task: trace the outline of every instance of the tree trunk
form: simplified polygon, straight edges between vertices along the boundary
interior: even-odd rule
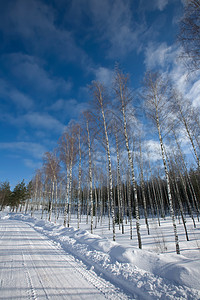
[[[124,212],[123,207],[122,190],[121,182],[120,167],[120,162],[119,149],[117,133],[116,131],[115,135],[116,143],[117,161],[117,187],[118,201],[118,205],[119,223],[119,231],[120,229],[120,225],[122,222],[122,234],[124,234]]]
[[[53,206],[54,192],[54,183],[55,185],[54,181],[52,181],[51,196],[50,204],[49,211],[49,216],[48,220],[51,221],[52,211]]]
[[[64,224],[63,222],[64,227],[66,227],[67,221],[68,204],[69,199],[69,195],[70,181],[70,167],[68,164],[67,171],[67,181],[66,192],[66,196],[64,210]]]
[[[131,240],[133,236],[132,235],[133,228],[131,227],[133,227],[132,224],[132,212],[131,197],[131,184],[130,179],[128,174],[127,183],[127,194],[128,202],[129,216],[130,232],[130,238]]]
[[[173,223],[175,241],[176,249],[176,253],[179,254],[180,254],[180,251],[178,237],[176,224],[174,211],[173,206],[171,191],[169,177],[168,169],[167,166],[164,153],[164,147],[162,139],[160,127],[158,114],[157,109],[157,105],[156,108],[156,120],[158,132],[160,143],[161,150],[163,163],[164,165],[166,181],[167,181],[167,189],[169,204],[170,208],[170,212],[172,220],[172,225]]]
[[[142,244],[140,232],[139,212],[139,207],[138,203],[137,190],[135,176],[134,171],[133,162],[130,149],[129,147],[129,143],[128,138],[126,121],[125,110],[123,99],[122,90],[121,92],[122,110],[124,125],[124,134],[126,143],[126,147],[128,155],[129,167],[130,165],[132,180],[134,193],[135,207],[136,222],[136,226],[138,241],[138,245],[141,250],[142,248]]]
[[[113,241],[117,240],[116,239],[115,226],[115,213],[114,208],[113,191],[112,175],[111,160],[110,152],[109,141],[107,131],[106,121],[105,118],[103,106],[103,100],[100,92],[100,100],[101,110],[103,121],[105,134],[106,142],[107,156],[108,160],[108,164],[109,182],[109,187],[110,191],[109,196],[110,194],[111,212],[112,221],[113,235]]]
[[[92,182],[92,169],[91,152],[91,146],[90,141],[89,126],[88,122],[87,120],[87,125],[88,141],[88,147],[89,163],[89,190],[90,206],[90,211],[91,227],[91,233],[93,233],[93,200],[92,187],[93,189]]]
[[[80,136],[80,127],[79,129],[79,138],[78,136],[79,140],[79,166],[78,181],[78,200],[77,207],[78,205],[77,210],[77,226],[79,230],[80,224],[80,206],[81,198],[80,200],[81,196],[81,170],[82,172],[81,167],[81,151]]]

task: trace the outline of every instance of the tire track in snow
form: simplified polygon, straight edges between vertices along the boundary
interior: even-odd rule
[[[29,290],[28,288],[27,292],[29,299],[34,300],[38,300],[36,291],[33,284],[31,276],[29,272],[28,267],[26,263],[25,257],[23,249],[21,250],[22,258],[22,265],[24,269],[25,273],[25,275],[27,283]],[[20,233],[21,233],[20,227],[15,224],[14,225],[14,226],[17,232]]]
[[[104,295],[105,299],[110,299],[114,300],[121,299],[126,300],[130,299],[129,297],[120,290],[120,288],[116,288],[111,282],[107,281],[96,274],[93,270],[93,268],[90,268],[90,270],[87,270],[87,266],[81,261],[74,256],[70,251],[66,252],[62,247],[60,243],[50,239],[48,236],[39,231],[30,224],[26,222],[26,224],[40,235],[40,238],[45,240],[45,241],[60,258],[69,265],[79,274],[86,280],[90,283],[98,290]],[[130,298],[133,299],[133,297]]]
[[[39,282],[40,283],[44,293],[47,300],[49,299],[48,294],[44,286],[43,281],[40,275],[38,271],[37,273],[37,268],[35,264],[31,255],[29,254],[25,255],[27,256],[27,258],[26,260],[23,253],[24,262],[28,276],[28,279],[31,285],[31,287],[33,298],[31,299],[35,300],[39,299],[37,298],[35,289],[34,289],[30,273],[28,269],[28,267],[25,261],[27,260],[27,261],[31,262],[31,264],[34,270],[37,275],[37,278]],[[30,248],[34,249],[34,247],[33,243],[31,243],[29,238],[28,237],[26,231],[25,233],[26,241],[27,241],[30,247]],[[50,281],[49,283],[48,278],[46,275],[46,281],[48,281],[50,286]]]
[[[22,255],[23,261],[22,265],[23,265],[25,271],[27,283],[29,288],[31,289],[27,291],[28,295],[29,295],[29,299],[35,300],[39,299],[37,297],[36,291],[33,285],[32,279],[27,266],[25,258],[23,251],[22,250]]]
[[[47,238],[55,244],[64,249],[65,253],[69,253],[79,261],[83,262],[87,266],[94,266],[94,269],[97,274],[103,274],[103,277],[114,285],[120,287],[121,291],[125,291],[126,295],[130,295],[130,299],[146,299],[144,300],[159,299],[164,295],[165,299],[199,299],[199,292],[190,288],[172,282],[166,278],[141,269],[135,266],[130,267],[125,263],[119,264],[119,267],[113,263],[110,263],[106,269],[97,262],[96,265],[96,260],[92,261],[93,257],[85,256],[86,253],[84,247],[80,252],[79,243],[76,248],[76,244],[72,237],[72,241],[65,240],[64,239],[60,241],[59,238],[48,230],[44,231],[42,226],[33,225],[29,223],[30,226]]]
[[[85,280],[91,284],[100,292],[101,292],[104,299],[124,299],[124,300],[128,299],[125,295],[121,293],[119,289],[117,289],[109,282],[107,282],[103,279],[98,277],[93,271],[87,270],[85,265],[81,262],[76,260],[73,255],[66,253],[58,244],[51,240],[46,236],[37,231],[33,227],[26,223],[28,226],[38,234],[40,239],[44,241],[52,250],[55,255],[69,267],[70,266],[73,271],[81,275]],[[29,265],[35,269],[36,274],[45,294],[46,299],[49,299],[48,294],[43,284],[43,280],[41,278],[41,273],[42,269],[40,266],[40,275],[38,271],[37,273],[37,268],[33,260],[35,254],[33,253],[32,255],[26,254],[24,260],[29,262]],[[26,240],[33,252],[35,251],[34,244],[29,238],[25,231],[24,233]],[[56,275],[55,281],[59,280],[62,286],[64,282],[60,280]],[[46,276],[46,284],[50,286],[52,282],[47,283],[48,279]],[[27,273],[29,273],[30,283],[31,281],[30,274],[27,269]],[[64,289],[59,291],[64,293]],[[34,300],[38,299],[37,298],[33,298]],[[33,286],[33,284],[30,285]]]
[[[89,271],[81,269],[85,267],[82,263],[77,261],[74,257],[63,251],[46,236],[40,233],[28,224],[22,221],[16,220],[15,222],[7,221],[6,225],[8,230],[5,239],[5,245],[2,245],[1,254],[6,264],[6,273],[2,274],[1,279],[3,279],[2,288],[0,295],[0,299],[27,299],[31,300],[62,299],[104,299],[126,299],[124,296],[114,295],[114,291],[108,284],[104,286],[104,291],[102,285],[102,281],[96,281],[95,275],[91,278],[88,274]]]
[[[102,270],[102,268],[97,265],[97,266],[93,267],[97,272],[97,273],[93,271],[91,272],[95,274],[95,276],[102,280],[106,282],[108,282],[112,285],[114,289],[117,289],[116,296],[116,298],[113,297],[115,296],[108,297],[108,299],[143,299],[147,300],[145,299],[151,300],[152,298],[149,294],[147,297],[147,294],[143,291],[141,291],[140,287],[135,286],[135,290],[134,293],[131,287],[130,289],[130,285],[129,281],[128,283],[123,282],[123,284],[121,284],[121,280],[117,278],[113,279],[107,271]],[[87,265],[91,267],[91,261],[88,261],[88,259],[84,257],[78,255],[75,251],[75,254],[70,248],[65,245],[64,249],[60,242],[56,240],[56,238],[42,231],[41,228],[36,227],[33,225],[27,222],[27,226],[28,225],[43,236],[43,237],[48,238],[48,242],[50,242],[54,244],[60,249],[64,252],[64,255],[69,254],[80,263],[87,269]],[[105,279],[101,277],[102,273],[105,278]],[[97,274],[98,272],[100,275],[99,277]]]
[[[53,249],[55,251],[59,254],[61,254],[65,256],[64,260],[68,263],[80,274],[89,282],[102,293],[104,294],[106,300],[107,299],[113,299],[111,300],[124,299],[122,300],[130,299],[125,294],[120,291],[120,289],[115,287],[114,285],[100,277],[94,272],[92,267],[89,271],[87,268],[81,261],[77,259],[71,254],[66,253],[63,249],[60,244],[56,242],[51,240],[47,240],[47,242]]]
[[[6,233],[7,229],[7,227],[5,226],[1,226],[0,232],[2,233],[0,237],[0,241],[2,244],[2,241]]]

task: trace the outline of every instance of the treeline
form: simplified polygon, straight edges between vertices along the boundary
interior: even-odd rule
[[[9,206],[12,211],[16,210],[17,211],[20,207],[20,211],[22,211],[25,206],[27,200],[31,198],[32,190],[32,186],[31,182],[27,185],[26,185],[24,180],[23,180],[15,186],[13,190],[14,191],[11,191],[10,184],[8,181],[2,182],[0,182],[0,210],[2,210],[7,206]]]
[[[144,217],[148,233],[150,235],[149,218],[157,218],[159,226],[160,219],[170,214],[172,219],[177,253],[180,253],[176,223],[176,217],[181,218],[185,231],[186,239],[189,240],[186,224],[185,215],[188,214],[192,219],[195,227],[197,219],[199,222],[200,176],[199,172],[200,164],[199,157],[200,149],[199,136],[200,138],[199,113],[198,109],[194,109],[190,100],[184,98],[163,74],[155,73],[146,73],[143,86],[138,95],[130,89],[128,76],[116,67],[112,86],[108,87],[98,82],[93,82],[89,88],[91,92],[91,100],[89,109],[81,114],[79,122],[70,122],[58,142],[58,146],[54,151],[44,153],[43,167],[37,171],[32,181],[32,199],[28,205],[33,215],[35,209],[42,207],[42,218],[44,213],[48,211],[48,219],[52,221],[52,212],[55,220],[62,214],[64,221],[64,226],[70,226],[71,214],[75,213],[77,217],[77,227],[79,228],[82,214],[87,215],[87,220],[91,225],[91,232],[101,222],[103,215],[108,215],[109,227],[113,232],[113,240],[117,239],[115,231],[116,223],[124,233],[124,222],[130,222],[130,238],[132,238],[133,226],[133,218],[135,219],[138,242],[138,246],[142,249],[142,241],[140,231],[140,218]]]
[[[199,220],[200,198],[200,163],[199,159],[200,147],[199,139],[200,131],[199,110],[192,107],[192,102],[181,95],[164,75],[157,73],[146,73],[143,86],[138,95],[130,89],[128,75],[124,74],[120,69],[116,67],[112,86],[108,87],[98,82],[93,82],[89,88],[91,92],[91,100],[89,109],[80,116],[79,122],[70,122],[65,131],[59,139],[57,148],[44,154],[42,168],[37,171],[28,188],[22,180],[11,193],[7,182],[1,185],[1,207],[8,205],[12,208],[28,211],[33,215],[36,209],[41,209],[41,218],[45,215],[51,222],[53,213],[55,223],[61,214],[64,226],[70,226],[72,212],[76,216],[79,229],[82,215],[86,215],[86,219],[91,225],[91,233],[102,221],[103,216],[108,216],[108,227],[113,233],[113,240],[117,239],[115,229],[117,224],[124,234],[124,223],[130,222],[130,239],[133,235],[133,218],[135,220],[139,248],[142,248],[142,240],[140,232],[141,217],[144,217],[148,234],[150,235],[149,218],[157,218],[158,224],[161,225],[161,219],[167,215],[171,215],[176,246],[176,253],[180,253],[176,223],[176,216],[180,219],[184,227],[186,239],[189,240],[185,216],[189,215],[193,219],[194,228]]]
[[[148,233],[150,235],[149,218],[157,218],[158,224],[161,225],[161,219],[167,215],[171,215],[177,255],[180,253],[179,242],[176,225],[177,217],[184,227],[186,239],[189,240],[185,216],[189,215],[193,221],[194,227],[199,220],[200,198],[200,130],[199,107],[194,108],[191,99],[186,99],[167,77],[163,74],[149,72],[145,75],[140,92],[132,91],[130,87],[129,77],[116,66],[112,84],[108,86],[98,82],[93,82],[89,88],[91,93],[91,101],[88,110],[81,115],[78,122],[70,122],[65,131],[59,139],[57,148],[53,151],[44,154],[43,165],[41,169],[37,170],[32,182],[30,196],[24,198],[5,196],[1,192],[1,208],[7,204],[12,207],[30,209],[33,216],[35,209],[41,209],[41,218],[45,213],[50,221],[53,213],[55,222],[62,213],[64,226],[70,226],[71,217],[72,213],[76,215],[78,229],[83,214],[87,216],[86,221],[91,223],[91,233],[106,214],[109,221],[108,227],[113,231],[113,240],[116,239],[115,228],[117,223],[123,234],[125,221],[130,223],[130,238],[132,238],[133,226],[133,218],[135,219],[138,242],[138,246],[142,249],[142,240],[140,232],[141,217],[144,217]],[[198,24],[200,16],[200,0],[186,1],[183,18],[180,20],[179,41],[182,47],[182,58],[193,71],[199,71],[199,35]],[[9,202],[12,197],[14,202]]]

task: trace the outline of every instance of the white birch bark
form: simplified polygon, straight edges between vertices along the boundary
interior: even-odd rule
[[[94,162],[94,177],[93,175],[94,179],[94,186],[95,202],[95,228],[97,228],[98,214],[98,199],[97,195],[96,180],[96,166]]]
[[[89,164],[89,190],[90,206],[90,210],[91,226],[91,233],[93,233],[93,200],[92,187],[93,189],[92,180],[92,168],[91,151],[90,136],[89,129],[88,119],[86,123],[87,127],[88,141],[88,148]]]
[[[133,186],[134,193],[135,207],[136,222],[136,226],[138,241],[138,245],[141,250],[142,248],[142,244],[140,230],[139,213],[139,209],[137,193],[137,188],[136,183],[132,157],[131,152],[129,147],[129,143],[127,129],[126,117],[125,110],[124,98],[121,84],[119,87],[120,88],[120,92],[121,106],[123,118],[124,132],[125,139],[128,156],[129,165],[131,170],[131,174]]]
[[[160,203],[161,209],[161,216],[165,221],[165,213],[164,200],[164,196],[162,187],[161,183],[161,179],[160,176],[158,176],[157,181],[158,188],[157,189],[157,193],[159,196]]]
[[[148,235],[150,235],[149,225],[148,220],[147,208],[146,201],[145,191],[144,184],[143,173],[141,173],[141,186],[142,192],[143,204],[144,208],[145,222],[147,230]]]
[[[140,144],[140,162],[139,160],[140,170],[141,185],[142,193],[143,203],[144,209],[145,221],[147,229],[148,236],[150,233],[148,221],[148,217],[147,210],[146,200],[144,184],[143,167],[143,160],[142,156],[141,141]]]
[[[57,221],[57,205],[58,195],[58,191],[57,180],[55,180],[55,224]]]
[[[81,150],[80,135],[80,127],[79,130],[79,137],[78,135],[79,143],[79,166],[78,181],[78,200],[77,207],[78,205],[77,210],[77,227],[79,230],[80,224],[80,210],[81,194],[81,175],[82,171],[81,164]]]
[[[126,193],[127,189],[127,186],[126,181],[123,185],[123,193],[124,191],[123,195],[124,195],[123,201],[124,205],[125,217],[125,222],[127,225],[127,191]]]
[[[178,171],[182,184],[184,191],[184,193],[187,203],[190,215],[193,221],[194,227],[195,229],[196,227],[196,226],[194,218],[192,211],[192,209],[188,195],[187,190],[186,184],[181,172],[179,168]],[[175,161],[177,165],[177,161],[175,155],[174,156],[175,160]]]
[[[185,220],[183,207],[180,195],[178,186],[177,181],[177,179],[175,175],[174,176],[174,180],[175,184],[174,188],[177,196],[180,210],[182,220],[185,232],[187,242],[188,240],[189,242],[189,238],[186,225],[186,220]]]
[[[127,190],[128,206],[129,216],[130,232],[130,239],[134,238],[133,237],[132,232],[133,232],[132,219],[132,212],[131,197],[131,184],[130,179],[128,174],[127,183]]]
[[[38,174],[36,174],[35,179],[35,187],[34,196],[34,200],[35,204],[32,203],[31,216],[35,215],[34,214],[36,204],[37,200],[38,186]]]
[[[149,167],[150,173],[152,180],[151,180],[153,192],[154,199],[156,207],[156,210],[158,222],[159,226],[160,226],[159,208],[158,205],[157,197],[156,193],[155,188],[153,177],[151,166],[150,161],[150,159],[148,159],[149,163]]]
[[[64,213],[64,220],[63,224],[65,228],[67,223],[67,219],[68,203],[69,194],[70,180],[70,174],[69,165],[67,168],[67,179],[66,194],[65,200]]]
[[[194,143],[191,132],[190,131],[189,127],[187,123],[187,121],[185,117],[182,109],[181,104],[177,97],[176,96],[175,94],[176,105],[177,104],[179,111],[182,122],[186,130],[186,132],[191,143],[193,149],[197,164],[199,171],[200,169],[200,160]]]
[[[108,159],[108,163],[109,181],[109,187],[110,191],[109,196],[110,194],[111,211],[112,222],[113,236],[113,241],[117,240],[116,239],[115,226],[115,215],[114,206],[113,191],[112,174],[111,165],[111,161],[110,150],[108,137],[106,123],[103,107],[103,104],[102,106],[102,114],[104,126],[106,141],[107,155]]]
[[[171,191],[170,183],[169,179],[169,175],[167,166],[164,153],[164,147],[161,134],[160,126],[159,122],[159,118],[157,109],[156,98],[155,99],[156,119],[157,126],[160,143],[161,150],[163,163],[164,165],[166,179],[167,183],[167,187],[168,197],[170,208],[170,213],[171,215],[174,232],[175,241],[176,249],[176,253],[179,254],[180,254],[179,242],[178,237],[176,224],[174,211],[173,206]]]
[[[87,190],[87,194],[86,209],[86,216],[87,214],[86,219],[86,224],[88,224],[89,214],[90,200],[90,182],[88,178],[87,187],[88,185]]]
[[[73,163],[73,158],[72,156],[71,161],[70,169],[69,184],[68,200],[68,225],[67,223],[68,227],[70,226],[71,214],[71,208],[72,192],[72,179]],[[73,150],[72,148],[72,152],[73,154]]]
[[[152,198],[150,190],[150,187],[148,177],[147,179],[147,185],[148,195],[150,203],[151,210],[152,220],[154,219],[154,210]]]
[[[109,232],[111,228],[110,219],[110,210],[111,212],[110,205],[110,192],[109,179],[109,175],[108,160],[106,156],[106,161],[107,177],[107,202],[106,200],[107,206],[108,222],[108,228]]]
[[[195,208],[196,210],[198,222],[199,220],[199,207],[195,191],[194,190],[192,183],[189,177],[187,169],[183,156],[180,145],[178,141],[177,135],[176,134],[174,129],[173,132],[177,146],[179,151],[179,155],[180,155],[183,167],[183,168],[185,171],[185,173],[186,181],[190,190],[191,195],[192,197],[194,210]],[[182,174],[181,175],[182,177]]]
[[[161,130],[161,125],[166,123],[165,120],[168,115],[168,107],[166,107],[169,101],[171,94],[170,86],[166,80],[160,74],[156,73],[148,73],[145,78],[144,95],[147,103],[146,104],[147,112],[154,121],[156,125],[160,144],[162,159],[164,167],[167,186],[167,198],[169,202],[170,214],[171,215],[175,241],[176,251],[177,254],[180,254],[180,250],[179,245],[177,230],[173,205],[172,195],[171,191],[169,175],[167,164],[165,156],[163,140]],[[161,124],[160,123],[160,117],[161,119]]]
[[[118,142],[117,131],[115,134],[116,143],[117,161],[117,186],[118,200],[118,204],[119,222],[119,231],[120,229],[120,224],[122,221],[122,234],[124,234],[124,212],[123,207],[122,190],[121,182],[120,167],[120,162],[119,149]]]
[[[48,220],[51,221],[52,211],[53,204],[54,192],[54,181],[52,181],[51,191],[50,204],[49,211],[49,215]]]
[[[116,239],[115,226],[115,212],[114,208],[113,189],[113,185],[112,172],[111,161],[110,148],[109,144],[108,133],[107,129],[106,120],[104,112],[104,101],[102,93],[102,87],[100,84],[96,83],[94,84],[95,94],[94,92],[97,101],[98,101],[100,108],[103,121],[104,132],[105,134],[106,147],[108,163],[109,182],[109,192],[111,208],[112,225],[113,233],[113,241],[117,240]]]

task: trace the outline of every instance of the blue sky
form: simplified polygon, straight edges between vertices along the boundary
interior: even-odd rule
[[[70,120],[78,118],[79,113],[87,106],[88,100],[87,85],[93,80],[98,80],[110,83],[115,62],[119,62],[125,71],[131,73],[131,83],[134,88],[139,88],[145,70],[157,67],[168,71],[180,87],[186,89],[184,81],[186,76],[182,68],[176,62],[178,47],[175,41],[179,19],[182,14],[183,8],[181,0],[141,0],[135,1],[129,0],[8,0],[0,2],[0,167],[0,181],[8,180],[12,187],[24,178],[28,181],[33,177],[34,170],[41,166],[42,156],[45,151],[51,151],[57,144],[57,140]],[[193,83],[187,91],[195,98],[198,91]]]

